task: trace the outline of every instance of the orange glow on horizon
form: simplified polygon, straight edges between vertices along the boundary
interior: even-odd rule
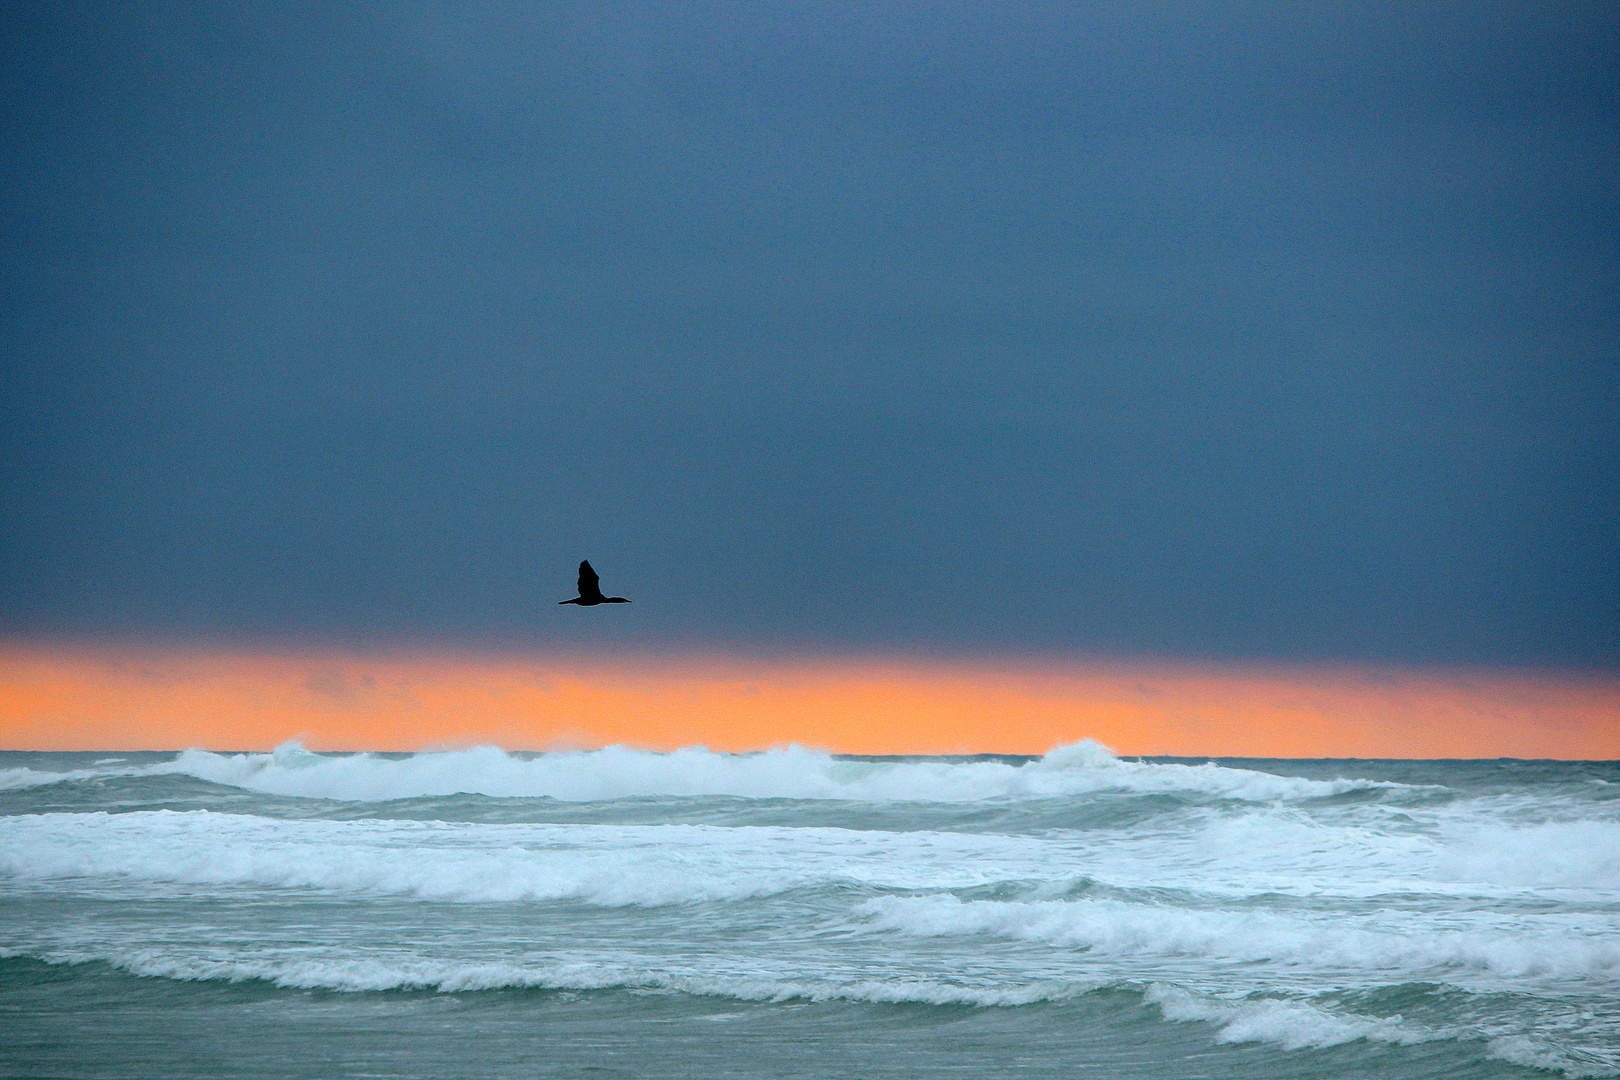
[[[523,750],[625,744],[665,750],[692,745],[737,752],[793,743],[844,753],[1039,753],[1089,736],[1123,754],[1244,757],[1521,758],[1608,759],[1620,758],[1620,676],[1543,673],[1105,662],[1064,664],[918,663],[867,660],[601,659],[411,652],[269,651],[0,645],[0,750],[263,750],[293,738],[316,750],[408,750],[480,744]]]

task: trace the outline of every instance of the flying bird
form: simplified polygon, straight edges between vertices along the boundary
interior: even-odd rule
[[[631,603],[625,597],[604,597],[599,586],[599,577],[587,561],[581,561],[579,568],[577,597],[559,602],[559,604],[572,604],[582,606],[593,606],[605,603]]]

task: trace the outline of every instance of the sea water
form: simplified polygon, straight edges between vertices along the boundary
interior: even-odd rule
[[[1620,1076],[1620,763],[1123,759],[1085,742],[1038,757],[860,759],[793,748],[747,755],[626,749],[520,755],[489,748],[410,755],[317,755],[290,744],[271,754],[0,754],[0,1075],[38,1077],[1404,1077]]]

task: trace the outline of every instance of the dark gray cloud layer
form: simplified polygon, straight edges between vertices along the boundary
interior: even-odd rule
[[[858,647],[1614,665],[1620,657],[1617,545],[1620,227],[1614,195],[1620,15],[1612,4],[997,3],[37,4],[6,19],[0,628],[20,633],[303,635],[531,644]],[[581,556],[636,605],[559,609]]]

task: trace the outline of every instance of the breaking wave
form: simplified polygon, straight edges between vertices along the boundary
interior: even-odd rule
[[[1196,766],[1124,760],[1093,740],[1058,747],[1041,757],[1016,766],[999,761],[925,761],[879,762],[847,759],[795,746],[748,754],[717,753],[697,746],[664,753],[612,746],[597,750],[518,755],[490,747],[416,754],[405,758],[311,753],[293,741],[271,752],[229,755],[188,749],[172,762],[138,768],[54,774],[13,769],[0,783],[21,786],[93,776],[177,773],[216,783],[269,794],[367,802],[467,793],[499,797],[541,797],[582,802],[657,796],[720,796],[878,802],[973,802],[998,799],[1041,799],[1108,791],[1150,794],[1180,793],[1255,802],[1285,801],[1329,796],[1355,790],[1403,787],[1393,782],[1344,779],[1326,781],[1283,776],[1208,763]]]
[[[1146,1001],[1157,1006],[1165,1019],[1173,1021],[1205,1021],[1219,1026],[1217,1041],[1225,1043],[1269,1042],[1290,1050],[1329,1047],[1360,1040],[1408,1045],[1448,1037],[1445,1032],[1417,1027],[1396,1018],[1373,1018],[1332,1013],[1309,1003],[1271,998],[1255,1000],[1230,1001],[1197,994],[1166,984],[1152,984],[1146,992]]]
[[[1491,882],[1508,885],[1560,886],[1573,888],[1620,889],[1620,822],[1590,820],[1546,823],[1521,827],[1474,825],[1447,837],[1436,873],[1443,880]]]

